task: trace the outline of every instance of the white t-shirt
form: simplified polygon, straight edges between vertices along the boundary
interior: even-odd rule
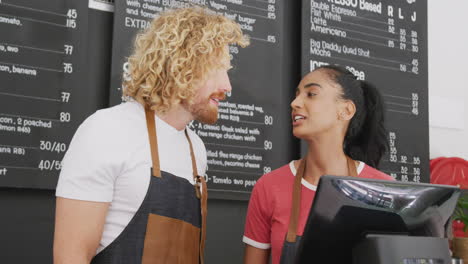
[[[137,211],[145,197],[149,185],[151,162],[151,156],[144,109],[142,105],[135,101],[131,101],[114,107],[97,111],[83,122],[76,132],[65,155],[56,191],[56,196],[72,199],[99,202],[111,202],[106,218],[102,237],[97,252],[101,251],[113,241],[124,229]],[[156,124],[160,165],[161,170],[187,179],[193,184],[192,166],[189,146],[184,130],[179,131],[156,116]],[[192,142],[197,163],[198,175],[205,175],[207,160],[205,147],[201,139],[191,130],[187,128]]]

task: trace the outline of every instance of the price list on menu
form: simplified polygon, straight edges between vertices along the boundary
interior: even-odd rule
[[[289,44],[290,39],[283,36],[286,25],[284,18],[285,14],[283,8],[286,3],[281,0],[240,0],[194,1],[158,0],[153,1],[136,0],[116,2],[114,24],[114,39],[111,83],[111,104],[121,103],[121,77],[126,68],[126,59],[129,55],[135,35],[139,30],[147,27],[150,20],[160,12],[170,8],[189,6],[195,4],[205,7],[240,24],[244,34],[250,35],[251,45],[244,49],[235,45],[229,47],[233,68],[229,73],[233,89],[219,105],[218,122],[212,126],[194,121],[188,125],[204,140],[207,151],[208,169],[206,175],[210,197],[229,199],[248,199],[254,185],[260,176],[287,163],[292,157],[292,143],[289,104],[296,83],[289,84],[287,80],[289,72],[285,67],[284,55],[285,43]]]
[[[87,23],[87,3],[83,1],[61,0],[0,0],[0,9],[0,78],[2,82],[0,86],[0,186],[49,189],[55,188],[63,156],[76,129],[83,119],[83,110],[80,106],[80,100],[85,100],[86,84],[80,83],[83,77],[80,69],[84,66],[84,51],[82,45],[86,35]]]
[[[302,69],[304,74],[322,65],[331,64],[339,64],[347,68],[356,75],[358,79],[369,81],[377,87],[383,96],[386,110],[386,125],[388,132],[389,150],[380,166],[381,170],[399,180],[417,182],[429,182],[428,87],[427,64],[427,2],[419,0],[393,1],[361,0],[303,0],[302,61]]]

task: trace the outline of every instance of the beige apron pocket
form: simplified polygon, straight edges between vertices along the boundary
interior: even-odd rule
[[[142,260],[142,264],[158,264],[162,263],[167,264],[199,264],[200,229],[187,222],[177,219],[153,214],[149,214],[144,243],[143,255]]]

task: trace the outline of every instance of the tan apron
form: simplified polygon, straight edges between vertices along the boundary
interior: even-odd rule
[[[152,169],[148,174],[150,182],[145,198],[137,212],[122,233],[107,247],[92,259],[91,263],[96,264],[160,264],[195,264],[204,263],[204,252],[206,233],[207,196],[207,187],[204,178],[197,175],[196,161],[191,141],[186,129],[185,134],[190,146],[193,175],[196,185],[192,185],[187,179],[160,170],[155,121],[155,113],[147,107],[145,112],[152,157]]]

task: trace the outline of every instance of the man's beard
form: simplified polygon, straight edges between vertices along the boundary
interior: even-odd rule
[[[225,99],[225,93],[213,93],[207,98],[203,99],[195,100],[192,104],[188,105],[188,110],[193,116],[195,120],[207,124],[215,124],[218,119],[218,108],[210,102],[212,97],[218,98],[220,101]]]

